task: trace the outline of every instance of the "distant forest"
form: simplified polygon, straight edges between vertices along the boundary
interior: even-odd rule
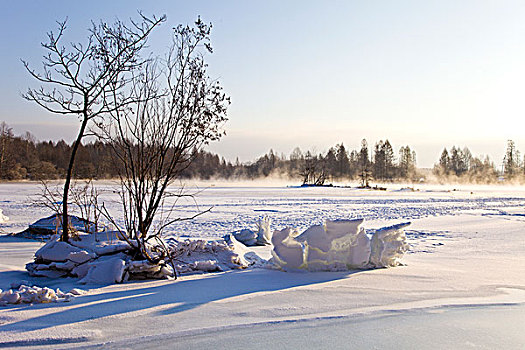
[[[444,149],[431,172],[423,172],[416,167],[416,153],[408,145],[400,148],[396,154],[388,140],[376,142],[371,149],[366,140],[362,140],[360,150],[347,150],[342,143],[334,146],[324,153],[316,153],[295,148],[289,156],[282,154],[278,155],[272,150],[252,162],[244,163],[228,161],[218,155],[202,150],[193,150],[192,161],[182,173],[182,178],[209,179],[253,179],[274,176],[286,177],[311,185],[326,185],[339,180],[358,180],[364,188],[375,182],[420,182],[425,181],[491,183],[505,181],[522,181],[525,177],[525,157],[522,161],[513,141],[508,141],[506,153],[501,167],[497,167],[488,157],[474,157],[467,148],[452,147],[448,150]],[[11,128],[5,123],[0,122],[0,180],[38,180],[59,179],[65,176],[72,145],[68,144],[64,141],[38,141],[28,132],[22,135],[14,135]],[[109,179],[118,177],[111,146],[103,142],[96,141],[80,145],[74,169],[74,177],[85,179]]]

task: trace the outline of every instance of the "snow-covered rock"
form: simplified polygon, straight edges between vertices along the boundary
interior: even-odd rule
[[[324,225],[315,225],[300,234],[295,230],[288,228],[274,232],[272,239],[273,248],[272,252],[273,262],[278,268],[287,271],[302,270],[317,271],[332,271],[378,267],[398,266],[401,257],[408,248],[405,235],[403,230],[409,223],[397,225],[377,230],[370,240],[361,226],[363,219],[337,220],[333,221],[327,220]]]
[[[71,276],[81,278],[80,283],[91,284],[104,284],[119,283],[129,279],[166,278],[170,278],[174,275],[173,269],[161,261],[157,264],[152,264],[146,261],[136,261],[130,252],[133,248],[125,241],[121,240],[121,232],[112,231],[94,234],[81,233],[76,237],[71,239],[68,243],[59,241],[59,236],[55,235],[42,247],[35,254],[35,261],[27,264],[26,268],[31,276],[55,278]]]
[[[0,209],[0,223],[4,223],[8,222],[9,219],[10,218],[4,215],[3,214],[2,209]]]
[[[407,222],[379,229],[372,235],[370,263],[375,267],[392,267],[400,265],[400,260],[404,254],[409,248],[406,238],[404,228],[411,224]]]
[[[237,240],[248,246],[263,245],[267,245],[271,244],[271,232],[270,228],[271,220],[267,215],[258,221],[257,228],[257,232],[249,229],[243,229],[237,232],[234,232],[233,235]]]

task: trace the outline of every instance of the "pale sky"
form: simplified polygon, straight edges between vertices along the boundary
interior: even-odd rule
[[[0,77],[0,121],[6,121],[18,134],[28,130],[41,140],[62,138],[71,143],[76,133],[76,118],[51,115],[21,98],[19,93],[37,85],[24,70],[19,58],[24,58],[37,67],[44,52],[39,46],[47,31],[56,29],[55,20],[69,19],[68,38],[73,41],[84,41],[90,21],[136,18],[136,10],[142,10],[145,14],[168,15],[168,21],[152,37],[151,50],[159,50],[168,45],[170,28],[180,23],[192,23],[198,15],[214,25],[212,37],[215,53],[208,57],[211,77],[219,79],[232,99],[226,131],[228,135],[209,149],[229,159],[252,160],[271,149],[288,155],[296,146],[321,152],[342,141],[348,149],[358,148],[362,138],[366,138],[371,146],[378,140],[388,138],[396,150],[407,144],[416,151],[419,167],[430,167],[437,161],[443,147],[468,146],[474,155],[488,154],[499,165],[508,139],[514,139],[519,150],[525,151],[525,1],[519,1],[225,1],[29,1],[0,1]]]

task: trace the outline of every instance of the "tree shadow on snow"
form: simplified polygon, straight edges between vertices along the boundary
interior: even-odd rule
[[[159,316],[180,313],[211,302],[253,293],[279,291],[297,287],[317,284],[342,279],[360,271],[301,273],[287,273],[278,271],[261,269],[252,269],[240,271],[231,271],[204,276],[198,279],[180,279],[176,281],[167,281],[161,285],[141,288],[139,282],[131,289],[84,296],[76,298],[69,304],[41,304],[26,307],[35,309],[50,308],[64,306],[71,306],[71,308],[13,323],[0,325],[0,332],[9,331],[31,331],[69,324],[142,310],[146,310],[163,305],[175,304],[175,306],[158,312]]]

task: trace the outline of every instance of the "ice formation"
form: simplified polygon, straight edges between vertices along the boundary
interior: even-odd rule
[[[257,228],[257,232],[249,229],[244,229],[240,231],[233,233],[233,236],[239,241],[247,246],[263,245],[267,245],[271,244],[271,232],[270,228],[271,220],[267,215],[258,221]]]
[[[167,240],[175,260],[175,266],[180,273],[210,272],[219,271],[224,271],[232,269],[241,269],[254,264],[250,257],[249,253],[244,246],[235,239],[232,235],[227,235],[224,241],[191,240],[179,241],[172,238]]]
[[[400,224],[377,230],[372,236],[372,240],[370,240],[361,226],[363,219],[337,220],[333,221],[327,220],[324,225],[315,225],[300,234],[295,230],[288,228],[274,232],[272,239],[273,248],[272,253],[274,263],[278,268],[288,271],[300,270],[319,271],[334,271],[375,267],[390,267],[399,265],[399,260],[407,249],[406,237],[403,230],[409,223]]]
[[[3,214],[2,209],[0,209],[0,223],[6,223],[9,219],[10,218],[4,215]]]
[[[28,304],[58,302],[68,301],[76,296],[87,293],[85,291],[78,289],[73,289],[68,293],[62,292],[58,287],[56,290],[47,287],[29,286],[22,284],[18,285],[14,282],[11,286],[12,288],[4,292],[5,291],[0,290],[0,305],[15,304],[27,303]]]
[[[385,227],[375,231],[375,232],[372,236],[371,244],[372,250],[371,249],[370,263],[376,267],[391,267],[400,265],[400,260],[403,255],[409,248],[404,230],[411,223],[402,223],[393,226]]]

